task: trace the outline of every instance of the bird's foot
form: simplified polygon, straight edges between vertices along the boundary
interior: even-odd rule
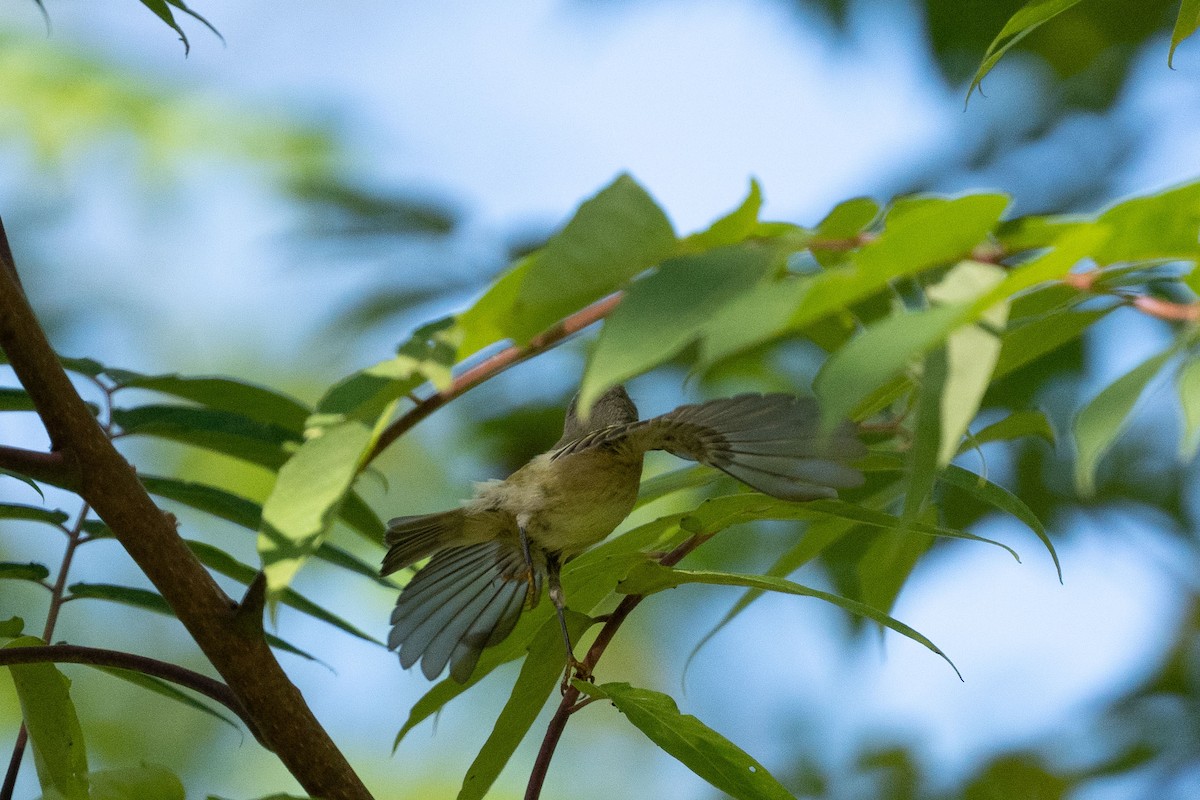
[[[535,607],[539,598],[538,595],[538,585],[534,571],[529,568],[519,579],[527,583],[525,606],[527,610]]]

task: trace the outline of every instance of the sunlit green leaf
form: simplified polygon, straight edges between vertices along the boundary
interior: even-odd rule
[[[700,336],[711,316],[733,298],[754,286],[771,266],[771,254],[760,248],[729,247],[667,261],[651,275],[632,284],[622,302],[607,320],[589,360],[579,393],[579,406],[585,410],[606,389],[666,361]]]
[[[70,683],[51,662],[8,666],[19,700],[34,759],[39,782],[44,794],[56,796],[64,800],[89,800],[86,750],[82,730],[69,691]],[[5,648],[44,646],[43,640],[27,636],[11,640]]]
[[[286,587],[305,561],[321,544],[358,471],[359,465],[372,438],[371,427],[352,421],[324,429],[321,434],[307,441],[280,470],[274,487],[264,506],[258,545],[268,583],[268,591],[273,594]]]
[[[1179,446],[1179,453],[1181,460],[1188,461],[1192,460],[1200,447],[1200,358],[1193,357],[1182,365],[1177,376],[1177,389],[1184,420],[1184,427]]]
[[[751,179],[749,193],[740,206],[717,220],[707,230],[687,236],[681,243],[682,247],[692,252],[697,252],[740,243],[754,232],[758,224],[758,217],[763,201],[761,188],[757,180]]]
[[[626,683],[609,683],[598,686],[575,680],[574,685],[589,696],[608,700],[654,743],[719,790],[739,800],[793,800],[793,796],[759,763],[731,742],[693,716],[682,714],[672,698],[662,693],[633,687]]]
[[[968,91],[968,99],[984,78],[1005,54],[1012,47],[1035,29],[1052,18],[1077,4],[1081,0],[1031,0],[1014,13],[987,49],[981,64],[973,78]]]
[[[939,468],[940,443],[943,439],[942,426],[943,415],[941,406],[948,377],[948,363],[945,349],[936,349],[926,356],[921,374],[913,432],[913,441],[906,458],[906,476],[903,515],[906,520],[917,519],[929,501]]]
[[[1141,261],[1157,259],[1180,259],[1195,260],[1200,258],[1200,181],[1173,188],[1155,195],[1138,197],[1124,201],[1108,209],[1098,217],[1098,223],[1112,231],[1104,245],[1096,250],[1093,257],[1102,265],[1125,261]]]
[[[105,770],[90,773],[88,777],[91,789],[90,800],[185,800],[185,792],[182,783],[175,774],[163,766],[143,763],[139,766]]]
[[[1146,386],[1173,354],[1172,348],[1144,362],[1104,389],[1081,410],[1075,420],[1073,429],[1076,447],[1075,477],[1077,489],[1082,496],[1089,497],[1094,494],[1096,469],[1101,458],[1127,425],[1129,415]]]
[[[859,197],[841,202],[816,226],[815,235],[820,240],[842,240],[857,236],[879,216],[880,207],[876,201],[868,197]]]
[[[1200,0],[1182,0],[1179,12],[1173,29],[1167,64],[1173,68],[1173,58],[1176,48],[1186,39],[1195,33],[1200,26]]]
[[[300,436],[279,426],[261,423],[237,413],[203,407],[176,405],[146,405],[127,409],[113,408],[113,420],[121,429],[123,435],[147,435],[170,440],[218,452],[273,469],[277,468],[287,459],[285,445],[300,442]]]

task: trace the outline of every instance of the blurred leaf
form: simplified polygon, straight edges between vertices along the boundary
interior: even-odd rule
[[[89,800],[86,750],[82,731],[69,692],[70,683],[51,662],[8,666],[21,705],[22,713],[32,749],[40,786],[45,794],[58,796],[63,800]],[[26,636],[9,641],[5,648],[44,646],[44,642],[36,637]]]
[[[963,800],[994,800],[998,798],[1020,798],[1024,800],[1060,800],[1074,794],[1072,782],[1050,771],[1041,761],[1040,757],[1030,754],[1016,753],[1002,756],[990,762],[963,790]]]
[[[300,437],[295,433],[275,425],[257,422],[241,414],[209,408],[175,405],[147,405],[127,409],[113,408],[112,419],[121,429],[123,435],[149,435],[218,452],[272,469],[278,469],[286,459],[285,443],[299,443]]]
[[[144,763],[136,767],[129,767],[92,772],[88,776],[91,789],[90,800],[185,800],[185,793],[183,785],[175,774],[163,766]]]
[[[931,641],[918,632],[877,609],[864,603],[808,587],[775,576],[737,574],[721,572],[684,570],[664,567],[655,562],[647,561],[631,569],[627,578],[618,585],[618,591],[624,594],[649,594],[691,583],[714,585],[739,586],[816,598],[834,605],[848,612],[868,619],[893,630],[925,647],[941,657],[958,673],[952,661]]]
[[[256,800],[314,800],[307,796],[302,796],[280,793],[275,793],[264,797],[256,798]],[[209,795],[207,800],[225,800],[227,799],[213,795]]]
[[[347,238],[382,237],[387,239],[415,235],[445,236],[453,231],[457,222],[455,213],[445,205],[394,192],[390,193],[350,184],[325,175],[305,176],[291,184],[292,192],[306,204],[310,220],[307,224],[313,235]]]
[[[1094,253],[1095,260],[1102,265],[1126,261],[1143,261],[1161,259],[1184,259],[1194,261],[1200,258],[1200,182],[1186,184],[1154,195],[1138,197],[1117,204],[1100,215],[1097,222],[1112,231],[1105,244]]]
[[[1190,461],[1195,458],[1197,451],[1200,447],[1200,358],[1194,357],[1182,364],[1177,376],[1177,389],[1184,420],[1184,428],[1179,445],[1179,456],[1182,461]]]
[[[349,491],[345,497],[344,501],[338,511],[340,519],[369,542],[380,547],[384,544],[385,527],[383,522],[371,507],[355,491]]]
[[[1043,525],[1034,512],[1018,497],[1005,488],[988,480],[983,477],[955,465],[948,465],[939,477],[944,482],[957,487],[983,503],[1015,517],[1031,529],[1045,546],[1053,561],[1060,583],[1062,582],[1062,569],[1055,549]]]
[[[948,362],[946,349],[940,348],[929,353],[925,358],[920,380],[913,432],[913,441],[906,458],[905,483],[905,495],[903,505],[903,517],[906,521],[918,519],[930,498],[939,468],[939,455],[943,440],[942,423],[943,415],[941,406],[945,393],[948,377]]]
[[[6,469],[0,468],[0,476],[4,476],[15,479],[25,484],[31,488],[44,500],[45,496],[40,486],[35,481],[28,477],[19,473]]]
[[[699,341],[698,361],[701,369],[705,369],[727,358],[784,335],[789,331],[789,322],[798,304],[809,293],[808,278],[786,276],[779,280],[761,282],[732,297],[716,310],[704,324]]]
[[[1168,65],[1173,69],[1173,58],[1176,48],[1186,39],[1195,33],[1200,26],[1200,0],[1182,0],[1179,12],[1173,29],[1168,59]]]
[[[482,748],[468,769],[457,800],[477,800],[485,796],[529,730],[563,675],[565,663],[563,640],[557,617],[545,621],[534,637],[513,689]],[[591,625],[591,619],[568,611],[568,622],[573,642]]]
[[[24,389],[14,388],[0,388],[0,411],[33,411],[35,408],[32,399]]]
[[[983,79],[1011,47],[1019,42],[1040,25],[1077,4],[1081,0],[1031,0],[1014,13],[989,46],[968,90],[968,100],[975,89],[979,87]]]
[[[244,585],[249,585],[258,574],[256,569],[239,561],[224,551],[207,543],[188,539],[187,545],[205,566]],[[322,607],[290,588],[286,588],[276,596],[281,603],[307,615],[325,622],[353,636],[383,647],[381,642],[360,630],[345,620]]]
[[[565,316],[622,287],[628,280],[671,255],[677,246],[671,223],[649,194],[629,176],[624,174],[580,206],[571,220],[540,249],[523,260],[501,277],[473,307],[458,318],[465,332],[460,356],[465,357],[496,341],[509,338],[521,344]]]
[[[6,620],[0,620],[0,638],[15,638],[21,636],[24,626],[24,619],[14,616]]]
[[[752,178],[748,195],[739,207],[717,220],[707,230],[687,236],[680,244],[689,252],[699,252],[740,243],[754,232],[758,224],[758,217],[763,201],[761,188],[757,180]]]
[[[240,415],[262,424],[277,426],[298,435],[303,433],[305,422],[311,411],[306,405],[286,395],[254,384],[223,377],[188,377],[177,374],[168,374],[149,376],[123,370],[108,369],[106,373],[118,383],[118,389],[133,388],[155,391],[195,402],[208,408]]]
[[[579,392],[579,408],[586,411],[603,391],[666,361],[701,336],[709,319],[728,302],[757,283],[771,266],[771,252],[742,246],[717,249],[700,255],[683,257],[666,262],[648,277],[632,283],[624,299],[606,321],[589,360]]]
[[[949,463],[956,453],[964,435],[977,414],[984,395],[989,385],[1001,345],[999,338],[981,325],[966,325],[951,332],[946,341],[946,378],[941,390],[939,448],[936,463],[941,466]],[[967,261],[957,265],[937,285],[930,287],[927,293],[932,302],[944,304],[969,301],[1001,283],[1005,276],[1005,271],[993,265]],[[1008,317],[1008,304],[1001,302],[983,310],[981,317],[983,323],[995,330],[1002,330]]]
[[[961,445],[958,452],[963,453],[973,448],[990,442],[1011,440],[1028,436],[1036,436],[1042,438],[1052,446],[1056,446],[1056,436],[1044,412],[1036,410],[1019,410],[969,436]]]
[[[819,239],[829,240],[834,239],[848,239],[856,236],[873,223],[879,214],[880,208],[876,201],[868,197],[859,197],[841,202],[831,210],[815,229],[815,236]]]
[[[1095,474],[1100,459],[1128,424],[1128,416],[1147,385],[1174,353],[1173,347],[1144,362],[1104,389],[1081,410],[1075,418],[1074,431],[1076,450],[1075,476],[1077,491],[1086,498],[1095,493]]]
[[[85,599],[99,599],[117,603],[131,607],[156,613],[174,618],[175,613],[165,599],[155,592],[138,588],[106,584],[76,583],[68,587],[70,593],[66,600]],[[271,646],[312,661],[319,661],[312,655],[267,632],[265,639]]]
[[[589,696],[608,700],[653,742],[719,790],[739,800],[793,800],[793,796],[760,764],[731,742],[693,716],[681,714],[674,700],[667,695],[649,690],[636,688],[627,683],[609,683],[598,686],[578,680],[573,682],[575,687]]]
[[[40,563],[31,562],[27,563],[5,562],[0,562],[0,580],[7,579],[40,582],[46,579],[50,573],[49,569]]]
[[[1011,548],[997,541],[976,535],[910,519],[904,519],[877,510],[855,505],[841,500],[818,500],[802,504],[792,504],[802,506],[815,513],[852,521],[868,526],[904,534],[915,533],[930,537],[956,538],[994,545],[1008,552],[1015,560],[1020,561],[1017,553]],[[788,518],[772,516],[763,518]]]
[[[108,667],[94,667],[97,669],[127,682],[176,702],[202,712],[223,722],[236,730],[240,730],[238,722],[215,708],[168,682],[139,672]]]
[[[258,544],[268,582],[268,592],[273,595],[285,588],[305,561],[321,544],[358,471],[359,464],[372,439],[372,429],[358,422],[351,421],[321,430],[321,434],[307,441],[280,469],[276,483],[264,506]]]
[[[41,522],[60,528],[68,520],[69,516],[66,512],[21,504],[7,503],[0,503],[0,519],[8,519]]]
[[[721,473],[708,466],[697,464],[657,475],[641,482],[635,509],[673,493],[706,485],[721,477]]]
[[[1001,349],[993,375],[994,381],[1078,338],[1085,330],[1111,312],[1112,308],[1097,310],[1066,312],[1025,324],[1006,332],[1002,339]]]

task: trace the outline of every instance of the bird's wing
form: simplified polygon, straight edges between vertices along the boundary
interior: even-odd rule
[[[552,458],[599,447],[633,447],[643,450],[664,450],[681,457],[708,464],[766,494],[783,499],[799,501],[836,496],[836,490],[859,487],[865,481],[861,472],[847,464],[866,454],[866,448],[855,435],[854,427],[848,423],[827,434],[821,432],[816,401],[785,394],[744,394],[735,397],[682,406],[667,414],[641,422],[613,426],[589,434],[552,453]]]
[[[462,508],[449,511],[423,515],[399,517],[389,520],[384,541],[390,547],[382,562],[381,575],[387,575],[414,563],[453,543],[462,534],[465,516]]]
[[[519,547],[507,540],[490,542],[442,550],[403,588],[391,617],[392,628],[388,640],[389,649],[399,649],[400,664],[406,669],[420,660],[423,674],[432,681],[450,662],[452,678],[461,683],[468,679],[484,649],[499,642],[509,634],[520,617],[529,588],[527,567]],[[541,574],[535,570],[534,598],[540,591]]]

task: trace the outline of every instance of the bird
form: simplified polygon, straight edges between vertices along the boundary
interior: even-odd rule
[[[861,487],[865,476],[851,464],[867,452],[849,421],[827,433],[822,427],[816,401],[787,394],[745,394],[683,406],[643,421],[623,384],[603,392],[586,415],[580,413],[578,393],[566,412],[563,434],[550,450],[535,457],[505,479],[475,483],[473,496],[453,510],[391,519],[387,526],[381,574],[386,576],[429,558],[401,591],[390,619],[389,649],[396,650],[404,670],[419,662],[426,678],[435,680],[449,663],[451,679],[467,683],[483,650],[501,642],[510,634],[524,610],[537,604],[544,582],[557,612],[567,652],[567,674],[577,666],[565,620],[566,601],[559,577],[563,563],[608,537],[632,511],[637,498],[645,451],[660,450],[714,467],[766,495],[797,502],[836,497],[838,490]]]

